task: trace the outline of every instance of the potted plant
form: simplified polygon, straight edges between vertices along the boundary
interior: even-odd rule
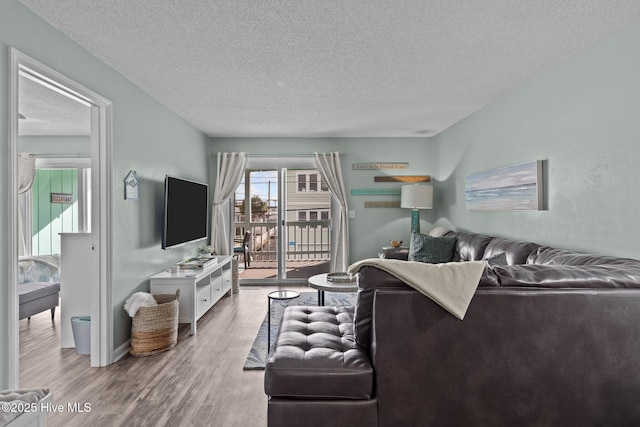
[[[206,246],[198,247],[197,251],[200,257],[203,257],[208,258],[215,254],[215,251],[211,245],[204,245]]]

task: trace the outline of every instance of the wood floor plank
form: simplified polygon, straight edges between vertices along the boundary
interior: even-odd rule
[[[60,349],[59,312],[52,324],[49,311],[20,322],[20,386],[26,388],[42,387],[51,389],[54,395],[54,403],[64,405],[64,412],[47,414],[48,426],[244,426],[266,426],[267,399],[263,389],[264,371],[242,371],[243,364],[267,310],[267,294],[280,287],[264,286],[223,298],[198,321],[198,333],[194,336],[189,335],[189,325],[180,325],[177,347],[169,351],[152,357],[138,358],[129,355],[112,365],[102,368],[90,368],[88,356],[77,355],[74,349]],[[90,412],[76,413],[69,411],[68,404],[91,404]],[[283,288],[310,291],[306,286],[286,286]]]

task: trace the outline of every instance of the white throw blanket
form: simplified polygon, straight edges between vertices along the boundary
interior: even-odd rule
[[[482,274],[488,263],[483,261],[454,262],[435,264],[389,259],[370,258],[355,263],[350,266],[348,272],[355,275],[363,266],[373,266],[390,274],[403,281],[444,308],[459,319],[463,319],[479,283]]]
[[[47,265],[56,271],[58,271],[60,267],[60,254],[53,254],[49,255],[44,255],[24,256],[20,256],[19,259],[20,262],[40,262]]]
[[[133,318],[137,312],[140,307],[147,307],[154,306],[158,305],[152,294],[143,292],[136,292],[127,299],[124,306],[125,311]]]

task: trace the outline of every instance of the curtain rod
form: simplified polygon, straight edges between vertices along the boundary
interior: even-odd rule
[[[309,154],[253,154],[247,153],[247,158],[274,158],[272,157],[281,158],[291,157],[296,158],[311,158],[314,156],[313,153]],[[348,153],[344,152],[340,152],[340,157],[347,157]],[[218,153],[212,153],[210,157],[215,157]]]

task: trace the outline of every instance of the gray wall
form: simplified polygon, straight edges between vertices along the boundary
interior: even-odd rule
[[[347,153],[346,157],[341,158],[349,208],[356,211],[356,217],[349,220],[351,246],[350,251],[351,262],[377,255],[381,247],[389,244],[390,239],[399,239],[408,244],[410,225],[410,210],[395,208],[364,208],[364,201],[384,201],[399,200],[399,197],[379,196],[354,196],[350,194],[352,188],[377,188],[400,187],[399,183],[373,183],[373,177],[380,175],[432,175],[434,171],[434,156],[427,138],[293,138],[289,139],[267,138],[211,138],[211,152],[242,151],[252,154],[311,154],[315,152],[325,152],[338,151]],[[365,162],[409,162],[410,169],[369,171],[353,170],[352,164]],[[434,217],[432,211],[421,211],[421,226],[425,231],[430,228]]]
[[[124,300],[133,292],[148,289],[148,277],[176,262],[195,254],[196,244],[169,251],[160,250],[159,206],[162,200],[162,184],[165,173],[205,182],[208,180],[208,138],[109,67],[42,20],[16,0],[2,0],[0,6],[0,100],[6,100],[8,96],[8,48],[12,46],[112,101],[113,105],[113,165],[112,169],[113,235],[113,303],[115,347],[128,340],[131,321],[123,309]],[[8,384],[7,332],[8,312],[7,287],[7,252],[5,244],[8,236],[7,201],[8,150],[7,131],[7,101],[0,103],[0,167],[0,243],[0,321],[0,389]],[[142,182],[140,202],[123,201],[123,180],[130,169],[136,170]]]
[[[27,136],[19,136],[18,141],[18,151],[21,152],[37,154],[64,154],[84,156],[90,157],[90,136],[39,136],[29,135]]]
[[[545,244],[585,252],[634,257],[640,257],[640,229],[638,225],[640,202],[638,195],[640,142],[640,22],[622,29],[599,43],[566,59],[563,63],[447,130],[434,138],[438,172],[437,223],[465,230],[535,241]],[[471,173],[537,159],[544,160],[547,210],[537,212],[491,212],[466,210],[464,200],[464,177]]]

